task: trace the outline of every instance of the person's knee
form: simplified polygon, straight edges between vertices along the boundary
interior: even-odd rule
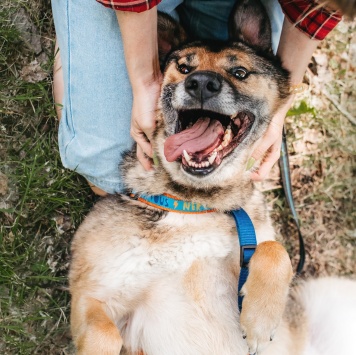
[[[96,186],[90,182],[88,180],[88,183],[91,189],[96,195],[104,197],[104,196],[108,195],[108,193],[100,188]]]

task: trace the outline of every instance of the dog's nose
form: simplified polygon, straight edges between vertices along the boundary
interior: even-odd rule
[[[205,100],[213,96],[218,94],[221,90],[222,82],[220,78],[218,77],[216,73],[204,72],[197,72],[192,74],[186,79],[185,84],[185,90],[192,96],[201,100]]]

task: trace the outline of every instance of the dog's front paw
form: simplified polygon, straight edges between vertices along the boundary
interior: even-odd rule
[[[87,327],[85,332],[79,339],[77,343],[78,355],[96,355],[100,354],[111,355],[119,355],[123,344],[122,339],[118,330],[114,324],[108,324],[110,323],[102,324],[92,324]]]
[[[74,294],[72,296],[71,321],[71,326],[74,344],[76,345],[78,355],[119,355],[123,344],[122,338],[118,329],[113,321],[109,317],[106,312],[104,303],[96,299],[87,297],[81,297]]]
[[[261,351],[266,348],[273,339],[276,330],[281,320],[284,310],[285,302],[276,302],[270,298],[270,302],[268,304],[267,297],[268,297],[266,293],[257,297],[253,294],[249,293],[246,289],[243,289],[246,294],[243,301],[243,307],[240,318],[242,335],[246,340],[249,350],[249,354],[260,354]]]
[[[292,277],[292,270],[289,257],[284,248],[278,242],[266,242],[259,244],[254,255],[251,259],[249,267],[249,276],[241,292],[244,297],[242,305],[242,310],[240,318],[241,328],[243,335],[246,339],[249,349],[249,354],[259,354],[273,339],[276,330],[282,318],[288,295],[290,282]]]

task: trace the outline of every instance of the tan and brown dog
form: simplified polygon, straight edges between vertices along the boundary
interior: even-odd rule
[[[285,249],[274,240],[274,232],[262,194],[255,189],[246,170],[247,160],[277,109],[287,99],[289,90],[288,74],[271,53],[268,25],[261,16],[252,16],[249,7],[243,4],[235,9],[239,15],[233,16],[232,39],[230,43],[186,43],[169,55],[166,61],[155,136],[152,143],[160,164],[147,173],[138,161],[133,150],[125,156],[122,171],[127,188],[138,194],[156,195],[171,194],[179,199],[216,209],[213,213],[185,214],[157,209],[123,194],[105,198],[96,205],[79,228],[73,241],[70,275],[70,289],[72,296],[71,326],[75,344],[79,354],[116,354],[120,353],[154,355],[243,355],[263,352],[270,355],[301,354],[335,355],[344,349],[349,350],[356,321],[351,322],[356,312],[356,286],[353,282],[327,279],[312,282],[300,287],[288,300],[289,286],[292,276],[291,264]],[[241,315],[237,306],[237,283],[240,271],[238,238],[233,218],[226,212],[241,207],[247,211],[254,224],[259,244],[249,266],[249,276],[243,288],[244,300]],[[178,32],[185,39],[184,33],[169,18],[161,17],[160,27],[165,41]],[[329,305],[336,289],[345,289],[344,300]],[[331,332],[335,338],[328,336],[327,321],[338,327]],[[341,327],[338,322],[341,315],[346,323]]]

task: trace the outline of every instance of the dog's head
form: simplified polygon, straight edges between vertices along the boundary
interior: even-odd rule
[[[270,121],[277,109],[289,95],[288,73],[281,67],[280,63],[271,53],[271,40],[268,17],[261,17],[261,12],[256,7],[255,1],[250,0],[247,5],[243,3],[237,5],[232,16],[231,31],[231,39],[230,43],[198,42],[186,43],[169,55],[164,65],[164,76],[160,101],[161,119],[158,126],[155,146],[164,167],[179,184],[195,186],[208,186],[230,178],[242,169],[246,169],[245,165],[253,146],[266,130]],[[179,26],[172,22],[173,27]]]
[[[278,107],[283,104],[289,95],[289,85],[288,72],[282,68],[279,60],[271,52],[271,32],[268,18],[261,4],[254,0],[244,0],[236,5],[231,16],[230,27],[230,39],[229,43],[187,41],[184,32],[177,23],[165,16],[161,17],[159,27],[161,34],[161,52],[174,48],[162,63],[164,75],[160,100],[157,128],[153,143],[153,147],[160,161],[159,171],[168,174],[171,183],[184,188],[204,189],[221,188],[236,182],[249,181],[250,172],[246,172],[246,163],[256,143],[262,137]],[[179,44],[179,38],[186,42]]]

